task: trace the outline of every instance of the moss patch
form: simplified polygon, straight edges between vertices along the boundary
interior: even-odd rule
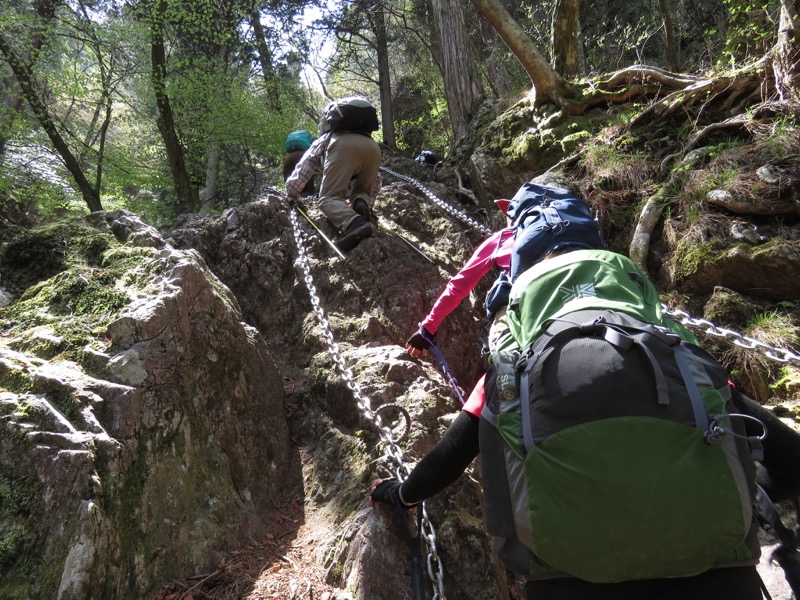
[[[17,273],[16,283],[26,282],[30,284],[19,299],[9,306],[0,308],[0,330],[6,334],[8,346],[46,360],[64,358],[81,363],[84,348],[92,346],[102,350],[107,344],[105,337],[106,328],[132,300],[132,290],[144,290],[153,275],[153,249],[121,245],[110,233],[99,231],[78,219],[34,229],[18,235],[6,249],[0,261]],[[19,261],[21,256],[38,262],[29,272],[21,269],[31,266]]]
[[[9,241],[0,258],[0,269],[17,290],[23,290],[38,282],[49,278],[61,271],[78,264],[89,265],[99,265],[102,255],[110,246],[118,244],[114,237],[91,226],[82,218],[75,218],[17,232]]]
[[[702,242],[694,240],[688,241],[680,241],[675,249],[674,262],[676,275],[681,278],[689,276],[699,270],[700,267],[706,264],[711,263],[719,256],[719,252],[711,242]]]
[[[39,486],[34,476],[16,477],[0,472],[0,572],[6,573],[0,581],[0,597],[10,600],[22,599],[30,597],[30,588],[33,575],[37,571],[36,558],[38,553],[37,546],[37,536],[30,524],[35,518],[31,511],[39,495]]]

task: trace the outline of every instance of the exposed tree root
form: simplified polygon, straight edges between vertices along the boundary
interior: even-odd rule
[[[704,106],[713,101],[721,101],[723,108],[730,110],[735,100],[744,97],[751,97],[754,91],[759,91],[765,80],[765,58],[730,76],[699,80],[671,93],[654,103],[631,120],[630,125],[634,126],[645,120],[657,120],[694,105]]]
[[[666,200],[664,192],[667,186],[661,186],[658,191],[647,199],[639,215],[629,248],[629,256],[642,272],[647,273],[647,261],[652,234],[657,224],[661,217],[665,200]]]

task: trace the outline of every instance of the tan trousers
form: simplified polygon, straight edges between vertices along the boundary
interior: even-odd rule
[[[319,207],[334,227],[343,232],[358,215],[351,209],[348,201],[360,197],[367,201],[377,180],[381,159],[381,152],[377,143],[369,136],[352,133],[334,133],[326,151],[319,197]],[[349,190],[351,181],[355,175],[351,192]]]

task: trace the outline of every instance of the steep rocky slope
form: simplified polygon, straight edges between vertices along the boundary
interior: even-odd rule
[[[395,403],[411,417],[407,437],[396,445],[409,466],[438,441],[459,405],[436,359],[412,359],[401,347],[448,280],[485,234],[440,209],[416,186],[387,174],[377,205],[378,232],[342,259],[275,193],[217,215],[185,215],[161,234],[124,212],[101,213],[29,231],[3,227],[0,362],[0,493],[2,596],[11,598],[170,597],[362,598],[391,600],[410,596],[407,549],[385,520],[365,506],[370,480],[388,474],[383,457],[405,430],[401,409],[389,407],[378,418],[389,431],[380,436],[375,410]],[[647,161],[624,145],[614,158],[589,145],[562,166],[599,214],[611,248],[628,253],[643,208],[655,197],[664,215],[649,232],[644,262],[669,304],[779,347],[797,348],[798,223],[797,160],[782,145],[759,136],[754,143],[686,158],[678,179],[660,177],[655,154]],[[516,187],[588,141],[585,135],[559,141],[555,133],[534,132],[530,111],[517,108],[477,124],[473,146],[459,149],[453,162],[434,172],[386,154],[384,165],[421,179],[429,191],[490,230],[503,225],[491,199],[514,194]],[[482,526],[478,472],[427,503],[448,598],[506,598],[511,585]],[[799,380],[796,364],[775,362],[758,350],[744,350],[700,331],[705,343],[724,359],[741,386],[765,403],[782,402],[789,422]],[[455,378],[467,390],[485,367],[478,345],[486,280],[447,320],[437,336]],[[322,216],[308,203],[313,220],[326,232]],[[779,165],[779,171],[757,173],[766,165]]]

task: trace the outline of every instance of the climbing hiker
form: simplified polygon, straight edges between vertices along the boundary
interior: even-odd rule
[[[514,228],[508,227],[496,232],[481,243],[457,274],[453,276],[435,302],[427,316],[420,322],[418,331],[409,337],[404,347],[412,356],[416,357],[430,350],[436,352],[436,332],[443,321],[469,294],[484,276],[494,268],[499,272],[506,272],[510,267],[510,254],[514,238]],[[495,317],[495,322],[500,322],[505,310],[504,303],[498,302],[498,306],[491,306],[487,302],[487,312],[489,317]],[[482,375],[470,395],[482,395],[484,378]],[[509,200],[500,198],[495,204],[505,215]],[[452,382],[458,396],[464,402],[458,387]]]
[[[415,157],[415,162],[422,165],[430,167],[434,167],[442,161],[439,155],[433,151],[429,150],[423,150]]]
[[[684,329],[662,317],[656,291],[630,260],[607,250],[556,250],[524,273],[512,288],[508,319],[515,347],[497,352],[486,376],[486,402],[473,395],[439,443],[420,461],[403,483],[390,479],[373,482],[370,500],[409,508],[451,485],[480,452],[486,527],[497,539],[498,553],[510,568],[526,578],[526,598],[541,600],[701,599],[754,600],[761,598],[761,582],[754,565],[758,562],[757,524],[751,518],[754,467],[744,440],[723,434],[712,443],[705,440],[715,426],[699,424],[707,413],[735,412],[717,387],[725,387],[726,373],[701,350]],[[682,377],[697,377],[701,407],[686,393]],[[679,344],[682,358],[693,364],[684,376],[672,357]],[[637,333],[640,321],[656,322],[654,333]],[[726,430],[737,431],[735,418],[718,417]],[[510,352],[515,360],[505,360],[500,352]]]
[[[664,317],[655,288],[629,259],[598,247],[599,234],[590,245],[560,244],[555,238],[575,224],[590,230],[592,220],[556,195],[526,184],[512,201],[507,213],[521,226],[511,252],[507,333],[496,340],[483,394],[473,393],[442,440],[422,459],[403,483],[390,479],[373,482],[369,500],[410,508],[453,483],[480,452],[487,528],[496,538],[500,557],[526,580],[526,596],[537,600],[665,598],[755,600],[761,597],[761,582],[755,567],[760,552],[752,510],[755,498],[755,456],[761,463],[758,481],[777,500],[796,495],[800,488],[795,466],[800,458],[800,437],[728,383],[724,368],[700,348],[686,329]]]
[[[283,178],[285,182],[293,172],[296,166],[316,138],[307,130],[297,130],[288,134],[284,144],[286,154],[284,158],[282,170]],[[314,193],[315,189],[314,178],[311,177],[301,191],[300,194],[306,196]]]
[[[464,265],[448,282],[445,288],[436,300],[427,316],[420,322],[418,331],[408,338],[405,348],[413,356],[418,356],[429,349],[439,327],[444,320],[474,288],[484,276],[494,268],[500,270],[508,270],[510,263],[510,253],[513,242],[513,228],[508,227],[498,231],[484,240],[476,249]],[[495,202],[504,213],[509,201],[502,199]]]
[[[378,171],[381,160],[381,151],[371,134],[379,128],[376,110],[366,99],[354,97],[345,97],[330,103],[323,112],[319,129],[320,137],[311,145],[286,181],[286,190],[290,198],[298,198],[307,182],[317,173],[322,173],[319,195],[319,208],[340,234],[335,244],[342,250],[350,250],[373,233],[370,223],[371,207],[381,187],[381,179]]]
[[[405,348],[413,356],[419,356],[436,343],[435,335],[444,320],[477,285],[484,276],[493,270],[497,273],[497,279],[487,294],[485,302],[486,316],[493,320],[489,333],[489,346],[497,343],[496,338],[505,331],[505,308],[510,287],[511,256],[515,242],[516,219],[525,217],[521,214],[527,200],[537,195],[546,194],[561,198],[574,196],[564,176],[556,172],[546,172],[521,187],[512,199],[499,199],[494,202],[507,218],[509,226],[496,232],[479,245],[458,273],[451,278],[426,317],[420,322],[418,331],[408,338]],[[593,224],[589,227],[567,229],[559,236],[554,237],[555,248],[574,247],[605,247],[597,227]],[[484,375],[474,385],[471,395],[483,395]],[[507,214],[510,206],[514,207],[511,215]],[[589,214],[586,207],[585,216]]]

